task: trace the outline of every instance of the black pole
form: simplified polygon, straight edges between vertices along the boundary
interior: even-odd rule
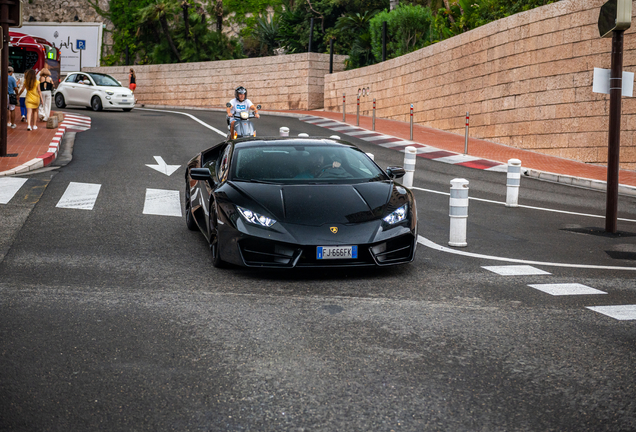
[[[617,232],[618,191],[619,177],[620,143],[622,87],[623,53],[624,31],[614,31],[612,39],[611,69],[610,84],[610,101],[609,124],[608,149],[607,188],[606,215],[606,232],[613,233]]]
[[[387,27],[387,23],[388,22],[384,21],[382,27],[382,61],[386,61],[386,43]]]
[[[330,58],[329,69],[329,73],[332,74],[333,72],[333,48],[334,40],[332,37],[330,40]]]
[[[310,28],[309,43],[308,52],[312,52],[312,46],[313,32],[314,22],[314,18],[312,17],[310,21]]]
[[[7,157],[7,127],[8,111],[6,108],[8,80],[9,52],[8,46],[9,36],[9,4],[3,2],[0,6],[0,20],[3,34],[2,49],[0,56],[0,69],[1,73],[0,86],[0,98],[3,102],[2,103],[0,119],[0,157]]]
[[[125,57],[126,65],[130,65],[129,52],[129,47],[128,44],[125,48]]]

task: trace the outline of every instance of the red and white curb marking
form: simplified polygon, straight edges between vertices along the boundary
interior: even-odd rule
[[[66,132],[81,132],[91,128],[91,118],[87,116],[65,113],[64,119],[58,127],[57,131],[50,144],[47,152],[15,168],[0,173],[0,176],[5,176],[24,173],[45,167],[51,164],[56,158],[59,152],[60,144],[63,137]]]
[[[330,119],[314,116],[309,116],[299,119],[302,121],[363,140],[380,146],[404,152],[407,146],[411,146],[417,148],[417,156],[425,159],[473,168],[491,171],[506,172],[508,168],[506,164],[443,150],[430,146],[368,130]]]

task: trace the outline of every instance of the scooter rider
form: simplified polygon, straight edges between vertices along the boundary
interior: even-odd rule
[[[260,118],[258,111],[249,99],[247,99],[247,90],[242,86],[240,86],[235,89],[235,98],[228,103],[232,106],[227,106],[227,113],[228,119],[230,126],[230,137],[233,137],[234,133],[234,122],[237,120],[234,118],[234,114],[239,113],[243,111],[254,110],[256,118]]]

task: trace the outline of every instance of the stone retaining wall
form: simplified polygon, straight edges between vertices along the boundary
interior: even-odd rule
[[[370,88],[370,95],[361,98],[361,113],[370,114],[372,99],[377,98],[377,117],[408,121],[409,104],[414,103],[414,121],[419,124],[464,135],[465,113],[470,112],[470,132],[472,136],[542,153],[590,163],[607,164],[609,95],[592,93],[593,67],[610,68],[611,39],[600,39],[597,26],[599,10],[605,0],[562,0],[555,3],[497,21],[407,55],[365,68],[325,76],[325,110],[342,112],[342,93],[347,93],[347,112],[355,113],[357,89]],[[624,97],[621,140],[621,168],[636,169],[636,99]],[[633,27],[625,33],[624,67],[625,71],[636,71],[636,39]]]
[[[151,105],[162,105],[192,107],[224,107],[226,102],[233,97],[233,90],[241,84],[248,89],[248,98],[256,104],[262,104],[264,109],[290,110],[302,110],[323,108],[324,78],[329,73],[329,55],[314,53],[298,54],[247,59],[195,63],[133,66],[137,77],[137,88],[135,95],[139,103]],[[102,72],[110,74],[127,86],[129,66],[115,66],[113,67],[83,68],[87,71]],[[347,56],[334,56],[334,71],[344,71],[344,60]]]

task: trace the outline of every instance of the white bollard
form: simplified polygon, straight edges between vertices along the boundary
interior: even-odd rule
[[[449,206],[450,225],[449,246],[458,247],[467,247],[466,236],[466,231],[468,212],[468,205],[469,181],[462,178],[451,179],[451,184]]]
[[[518,159],[511,159],[508,161],[507,174],[507,184],[506,203],[506,207],[518,207],[518,198],[520,185],[521,161]]]
[[[289,128],[287,127],[281,127],[279,130],[280,136],[289,136]]]
[[[374,160],[374,154],[370,153],[366,153],[367,156],[372,160]]]
[[[308,137],[310,136],[306,133],[300,133],[299,132],[298,137]]]
[[[341,138],[341,137],[337,135],[333,135],[329,137],[332,139],[340,140]]]
[[[402,184],[407,187],[413,187],[413,182],[416,160],[417,148],[410,146],[405,147],[404,168],[406,172],[403,178]]]

